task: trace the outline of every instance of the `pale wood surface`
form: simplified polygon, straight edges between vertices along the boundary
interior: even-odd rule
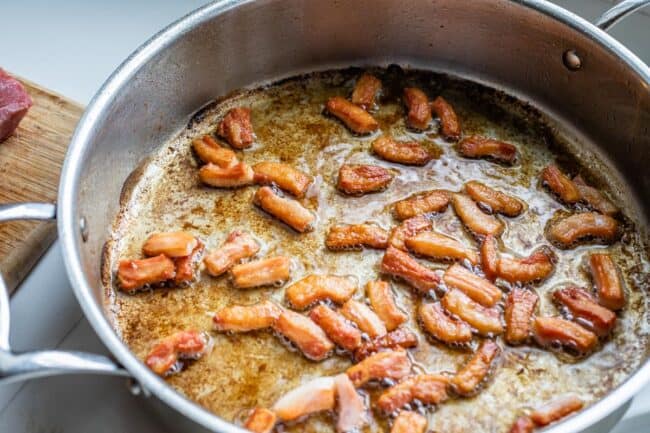
[[[0,203],[25,202],[29,201],[42,202],[56,202],[60,170],[70,138],[83,111],[83,106],[25,80],[21,79],[34,103],[14,134],[0,145]],[[0,224],[0,268],[10,292],[13,291],[56,237],[56,224],[51,222],[30,222],[18,221],[9,223]]]

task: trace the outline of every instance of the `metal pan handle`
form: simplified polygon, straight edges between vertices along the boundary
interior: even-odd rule
[[[0,274],[0,386],[8,383],[55,375],[70,374],[98,374],[130,377],[129,373],[113,360],[105,356],[86,353],[52,350],[37,351],[22,353],[15,353],[11,350],[9,338],[10,334],[10,306],[7,288]],[[56,205],[46,203],[21,203],[0,205],[0,222],[16,220],[54,220],[56,216]]]
[[[596,20],[595,25],[601,29],[607,31],[624,18],[645,6],[650,5],[650,0],[624,0],[605,12]]]

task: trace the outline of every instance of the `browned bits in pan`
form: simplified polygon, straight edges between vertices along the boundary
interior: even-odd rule
[[[447,315],[438,302],[428,304],[422,303],[418,311],[419,319],[425,331],[439,341],[449,344],[458,344],[462,345],[471,341],[472,337],[471,327],[463,321]]]
[[[393,423],[390,433],[425,433],[427,426],[427,419],[422,415],[418,413],[410,411],[401,411]]]
[[[272,409],[279,419],[285,422],[296,420],[310,414],[334,409],[336,400],[335,383],[333,377],[321,377],[305,383],[289,392],[280,398],[274,405]]]
[[[383,412],[387,414],[391,414],[416,400],[425,405],[433,405],[438,404],[444,401],[448,398],[447,389],[449,381],[446,377],[434,374],[421,374],[415,376],[409,377],[388,389],[381,395],[377,401],[377,407]]]
[[[317,325],[321,327],[328,337],[337,345],[346,350],[353,351],[361,345],[362,339],[361,331],[342,315],[325,305],[321,304],[316,306],[310,311],[309,316]]]
[[[168,232],[164,233],[151,234],[143,246],[143,253],[148,256],[154,256],[163,254],[170,258],[183,257],[190,255],[198,244],[198,240],[192,234],[185,232]]]
[[[120,260],[118,270],[117,277],[120,288],[125,291],[130,291],[143,288],[150,285],[160,284],[175,277],[175,265],[173,261],[165,255],[161,254],[147,259],[133,260]]]
[[[501,299],[502,293],[500,289],[486,279],[480,277],[461,265],[459,264],[454,264],[447,269],[443,276],[443,280],[448,287],[456,288],[460,290],[473,300],[486,307],[492,307]]]
[[[253,133],[253,129],[251,119],[251,111],[249,108],[237,107],[229,110],[217,128],[217,134],[222,137],[233,147],[237,149],[244,149],[250,147],[253,143],[254,138]]]
[[[530,417],[536,425],[540,427],[545,426],[553,422],[557,421],[582,408],[584,404],[580,399],[574,396],[567,396],[560,399],[553,401],[538,409],[537,409],[530,414]]]
[[[311,182],[311,177],[299,170],[285,163],[275,162],[266,162],[255,163],[252,167],[254,174],[254,180],[257,184],[268,185],[273,184],[299,198],[304,196]]]
[[[365,73],[358,78],[354,89],[351,96],[351,102],[365,110],[371,110],[375,105],[375,99],[382,86],[381,81],[373,75]]]
[[[254,203],[267,212],[297,231],[301,233],[311,230],[315,217],[310,211],[301,205],[298,201],[280,196],[270,187],[264,186],[257,191],[254,197]]]
[[[588,204],[593,209],[606,215],[613,216],[619,213],[619,209],[610,201],[605,196],[602,192],[597,189],[586,184],[580,175],[574,177],[573,182],[580,194],[582,200]]]
[[[360,330],[365,333],[371,338],[375,338],[386,334],[387,330],[385,325],[381,319],[366,304],[350,299],[340,309],[341,314],[349,320],[355,323]]]
[[[201,182],[209,186],[220,188],[235,188],[254,184],[253,183],[254,172],[250,166],[243,162],[240,162],[228,167],[222,168],[215,164],[209,163],[201,167],[199,171],[199,178]]]
[[[566,308],[571,318],[578,323],[587,328],[599,336],[604,336],[610,333],[616,323],[616,315],[608,309],[598,304],[592,295],[583,289],[574,286],[570,286],[557,290],[553,293],[553,300]]]
[[[213,317],[213,321],[214,329],[219,331],[245,332],[263,329],[272,328],[284,309],[272,302],[267,300],[254,305],[244,306],[237,305],[224,308],[217,312]]]
[[[389,275],[402,279],[408,284],[422,292],[426,293],[437,288],[440,279],[434,271],[422,265],[416,260],[408,254],[396,248],[389,247],[383,257],[381,264],[381,271]]]
[[[217,249],[208,253],[204,259],[204,263],[209,274],[215,277],[221,275],[241,260],[255,255],[259,251],[260,247],[258,243],[249,233],[237,230],[229,234],[224,243]]]
[[[535,425],[531,419],[527,416],[520,416],[514,423],[508,433],[531,433],[535,430]]]
[[[519,288],[513,288],[507,297],[504,315],[506,323],[505,341],[514,345],[525,343],[530,338],[532,327],[531,323],[535,309],[539,299],[536,293],[530,290]]]
[[[361,361],[374,353],[386,350],[408,349],[416,347],[419,344],[417,336],[409,329],[405,327],[400,327],[382,336],[377,337],[369,341],[363,342],[354,353],[355,359],[357,361]]]
[[[274,329],[295,344],[302,353],[309,359],[316,361],[320,361],[328,357],[334,348],[334,345],[321,328],[309,318],[298,313],[288,310],[284,310],[279,317],[274,325]]]
[[[441,304],[447,311],[463,320],[473,327],[480,335],[488,336],[501,334],[503,331],[503,326],[501,323],[501,315],[498,309],[494,308],[487,308],[474,301],[458,289],[452,289],[445,294],[441,300]]]
[[[406,239],[405,243],[408,249],[418,255],[433,259],[447,261],[447,260],[460,261],[467,259],[473,264],[478,264],[478,254],[472,249],[453,238],[433,231],[426,231]]]
[[[371,381],[378,381],[383,379],[398,380],[410,374],[411,368],[411,362],[407,355],[406,351],[400,350],[395,351],[388,351],[375,353],[357,364],[350,367],[346,372],[348,376],[357,388]]]
[[[180,331],[162,340],[154,346],[145,359],[145,364],[158,375],[164,375],[170,373],[176,366],[180,359],[197,359],[204,354],[208,346],[208,340],[205,335],[196,331]]]
[[[497,276],[498,266],[500,260],[497,241],[493,235],[487,235],[483,241],[480,251],[481,259],[481,266],[484,274],[489,281],[494,281]]]
[[[233,284],[236,288],[245,289],[271,285],[276,285],[284,283],[289,279],[290,275],[291,260],[287,257],[281,256],[270,258],[237,265],[232,268],[231,272],[233,279]]]
[[[408,110],[407,119],[407,126],[413,129],[420,130],[425,130],[429,127],[432,117],[431,109],[428,98],[424,92],[418,88],[410,87],[404,89],[404,101]]]
[[[431,108],[432,110],[440,120],[440,130],[443,136],[448,140],[457,141],[461,136],[461,126],[458,118],[452,106],[442,97],[438,96],[431,104]]]
[[[220,146],[210,135],[206,135],[201,138],[194,139],[192,142],[192,146],[198,157],[205,163],[211,163],[223,168],[228,168],[238,163],[239,161],[235,153],[231,150]]]
[[[395,203],[394,212],[397,219],[404,220],[423,214],[445,211],[450,201],[450,195],[447,191],[439,190],[434,190],[423,193],[420,193],[408,198]]]
[[[359,431],[364,425],[368,423],[368,415],[364,398],[358,394],[353,384],[345,373],[337,375],[334,379],[336,392],[337,406],[337,433],[354,433]]]
[[[287,287],[285,294],[286,298],[290,305],[294,308],[302,310],[319,301],[330,300],[336,303],[342,304],[352,297],[357,288],[356,283],[351,278],[331,275],[310,275]]]
[[[616,311],[624,307],[625,303],[625,294],[618,269],[609,254],[599,253],[594,253],[589,256],[589,268],[598,296],[598,302],[602,305],[611,310]]]
[[[254,433],[271,433],[275,425],[277,418],[276,414],[269,409],[258,407],[251,411],[243,426],[246,429]]]
[[[375,224],[363,223],[365,224],[343,225],[332,226],[329,231],[325,242],[328,249],[336,251],[341,250],[361,249],[362,247],[366,247],[380,249],[385,249],[388,244],[388,232]]]
[[[585,241],[592,241],[606,243],[611,243],[617,240],[620,236],[617,221],[609,216],[591,212],[572,214],[572,215],[551,221],[546,230],[547,238],[558,247],[566,249],[574,247],[577,243]]]
[[[389,282],[378,280],[376,281],[369,281],[366,286],[366,294],[374,311],[384,323],[388,331],[393,331],[401,324],[408,320],[407,315],[399,309],[396,303]]]
[[[198,266],[201,255],[204,249],[204,244],[198,239],[196,246],[189,255],[182,257],[175,258],[174,260],[176,268],[176,274],[173,281],[177,284],[182,284],[189,283],[195,280]]]
[[[430,219],[423,215],[421,215],[405,220],[391,231],[388,243],[391,247],[406,251],[405,241],[421,232],[432,229],[432,223]]]
[[[573,204],[581,200],[581,194],[574,182],[559,170],[558,166],[550,165],[543,169],[541,175],[542,183],[546,186],[563,202],[569,204]]]
[[[528,257],[516,259],[505,257],[501,257],[498,262],[497,273],[500,278],[512,283],[529,283],[546,279],[553,271],[555,267],[556,257],[549,247],[544,246],[535,251]]]
[[[423,166],[432,159],[432,155],[419,143],[415,141],[398,141],[390,137],[382,136],[373,141],[372,146],[373,152],[383,159],[387,161],[408,165]]]
[[[479,387],[485,380],[492,367],[493,363],[501,350],[495,341],[485,340],[474,354],[467,364],[462,367],[451,380],[451,384],[455,392],[462,396],[469,396],[474,394],[478,391]]]
[[[499,213],[509,217],[515,217],[520,215],[524,209],[524,205],[522,201],[477,181],[470,181],[465,184],[465,191],[472,199],[489,210],[490,212]]]
[[[514,145],[498,140],[480,136],[474,135],[462,139],[458,145],[458,150],[461,155],[468,158],[485,159],[490,159],[500,163],[510,165],[515,163],[517,156],[517,149]]]
[[[537,317],[534,321],[534,327],[533,329],[535,338],[540,345],[546,347],[556,345],[565,347],[580,354],[586,354],[592,351],[596,347],[597,341],[597,337],[594,333],[575,323],[558,317]]]
[[[393,179],[393,174],[385,168],[373,165],[345,164],[340,167],[338,178],[337,188],[342,192],[349,195],[362,195],[368,193],[377,192],[386,189]]]
[[[494,216],[485,214],[471,198],[462,194],[452,194],[452,203],[455,211],[461,221],[465,226],[473,235],[481,237],[488,235],[498,236],[504,231],[504,224]]]
[[[329,113],[337,118],[347,126],[353,133],[364,135],[376,131],[379,127],[377,121],[366,111],[362,108],[350,102],[341,96],[336,96],[329,99],[326,105],[326,109]]]

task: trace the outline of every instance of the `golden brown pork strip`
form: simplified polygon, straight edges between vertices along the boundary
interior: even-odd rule
[[[500,259],[497,241],[493,235],[487,235],[483,241],[480,251],[482,271],[488,280],[493,281],[496,279],[498,271],[498,267]]]
[[[520,416],[514,423],[508,433],[531,433],[535,430],[535,425],[531,419],[527,416]]]
[[[154,346],[145,358],[145,363],[152,371],[161,376],[169,373],[177,364],[182,359],[197,359],[204,354],[208,346],[208,338],[201,332],[193,331],[179,331],[164,339]]]
[[[165,255],[161,254],[157,256],[138,260],[120,260],[118,267],[117,276],[120,289],[127,291],[131,291],[143,288],[146,286],[162,283],[175,277],[175,263]]]
[[[334,348],[334,345],[321,328],[309,318],[298,313],[288,310],[284,310],[280,315],[274,325],[275,331],[283,335],[298,347],[299,350],[309,359],[316,361],[320,361],[328,357]]]
[[[505,340],[510,344],[516,345],[524,343],[529,339],[532,328],[531,322],[538,300],[537,294],[531,290],[519,288],[513,288],[506,299],[505,313],[506,329]]]
[[[547,238],[557,246],[565,249],[574,247],[579,242],[590,240],[606,243],[611,243],[617,240],[620,236],[618,228],[618,222],[614,219],[608,216],[592,212],[584,212],[570,215],[551,222],[547,228]]]
[[[362,361],[350,367],[346,372],[351,381],[354,383],[355,387],[360,387],[371,381],[378,381],[384,379],[399,380],[411,373],[411,362],[405,350],[397,350],[395,351],[386,351],[376,353],[366,358]]]
[[[432,155],[417,141],[398,141],[390,137],[382,136],[374,140],[371,146],[374,153],[384,160],[401,164],[408,165],[423,166],[432,159]]]
[[[396,248],[389,247],[384,254],[381,264],[381,271],[392,276],[402,279],[408,284],[422,292],[426,293],[437,288],[441,278],[432,270],[423,266],[408,254]]]
[[[295,230],[301,233],[311,230],[315,217],[310,211],[301,205],[298,201],[280,196],[271,187],[263,186],[257,191],[254,197],[254,203],[270,214],[277,218]]]
[[[337,403],[337,423],[336,425],[337,433],[355,433],[361,431],[361,429],[369,420],[364,398],[358,394],[353,384],[347,375],[344,373],[334,377]]]
[[[387,330],[385,325],[381,319],[366,304],[350,299],[340,308],[340,313],[349,320],[355,323],[360,330],[365,333],[371,338],[375,338],[386,334]]]
[[[252,168],[254,172],[254,180],[257,184],[268,185],[273,184],[299,198],[304,196],[311,182],[311,177],[299,170],[286,163],[265,161],[253,165]]]
[[[307,382],[292,390],[277,400],[272,409],[279,419],[285,422],[296,420],[310,414],[322,411],[332,410],[335,408],[336,396],[336,389],[334,378],[330,377],[320,377]]]
[[[556,290],[553,294],[554,301],[565,307],[569,312],[572,319],[593,332],[599,336],[604,336],[610,333],[616,323],[616,315],[610,310],[598,304],[592,295],[583,289],[575,286],[571,286]]]
[[[254,138],[253,133],[253,129],[251,119],[251,111],[249,108],[238,107],[230,109],[218,126],[217,130],[217,134],[222,137],[233,147],[237,149],[242,149],[250,147],[253,143]]]
[[[273,327],[283,310],[281,307],[270,301],[266,300],[257,304],[245,306],[241,305],[236,305],[224,308],[218,311],[213,317],[213,325],[215,330],[220,331],[245,332],[269,328]]]
[[[342,315],[325,305],[321,304],[315,307],[310,311],[309,316],[317,325],[321,327],[328,337],[336,344],[346,350],[353,351],[360,347],[362,340],[362,335],[360,330]]]
[[[209,186],[220,188],[233,188],[245,186],[253,184],[254,172],[250,166],[243,162],[239,162],[231,166],[223,168],[215,164],[209,163],[201,167],[199,171],[199,178],[201,182]]]
[[[577,187],[571,179],[561,172],[557,166],[551,164],[542,170],[541,175],[542,183],[547,187],[563,202],[567,204],[573,204],[581,200],[581,194]]]
[[[480,277],[461,265],[459,264],[454,264],[447,269],[443,276],[443,280],[448,287],[456,288],[460,290],[473,300],[486,307],[492,307],[502,298],[502,293],[500,289],[486,279]]]
[[[285,294],[286,299],[293,308],[302,310],[319,301],[330,300],[336,303],[341,304],[347,301],[353,295],[357,288],[356,282],[352,278],[332,275],[318,275],[312,274],[298,281],[287,288]]]
[[[289,279],[290,275],[291,260],[287,257],[283,256],[278,256],[274,257],[233,266],[231,272],[233,279],[233,284],[236,288],[243,289],[272,285],[276,285],[284,283]]]
[[[440,304],[439,302],[427,304],[422,302],[418,311],[418,317],[425,331],[438,340],[448,344],[464,344],[470,342],[472,338],[472,334],[471,327],[465,322],[454,317],[447,315]]]
[[[155,256],[163,254],[171,258],[184,257],[191,254],[198,244],[198,239],[190,233],[180,231],[178,232],[172,232],[156,233],[149,236],[143,246],[143,253],[147,256]]]
[[[366,247],[380,249],[385,249],[388,244],[388,232],[375,224],[363,223],[365,224],[343,225],[332,226],[329,231],[325,242],[328,249],[336,251],[341,250],[360,249]]]
[[[570,321],[557,317],[537,317],[534,321],[533,331],[536,341],[542,346],[548,346],[557,344],[582,354],[588,353],[594,349],[598,340],[595,334],[579,325]]]
[[[192,147],[200,159],[205,163],[211,163],[223,168],[231,167],[239,162],[239,161],[235,153],[231,150],[221,146],[209,135],[204,135],[203,137],[192,140]]]
[[[424,215],[419,215],[405,220],[399,225],[392,229],[387,243],[392,247],[405,251],[407,250],[405,243],[406,239],[413,237],[419,233],[424,231],[431,230],[433,226],[431,220]]]
[[[480,136],[474,135],[462,139],[458,145],[458,150],[461,155],[470,158],[484,158],[491,159],[504,164],[512,164],[516,161],[517,153],[517,149],[514,145],[498,140]]]
[[[442,134],[446,139],[455,141],[461,138],[461,126],[457,116],[452,106],[442,97],[438,96],[431,104],[431,108],[432,110],[440,120],[440,130]]]
[[[479,334],[486,336],[497,335],[503,333],[503,326],[501,322],[499,309],[493,308],[487,308],[474,301],[458,289],[452,289],[445,294],[441,300],[441,304],[447,311],[463,320],[473,327]]]
[[[529,257],[521,258],[516,258],[500,257],[497,268],[497,276],[511,283],[528,283],[541,281],[547,278],[553,271],[555,267],[556,257],[549,247],[544,246],[533,252]]]
[[[625,294],[621,280],[620,274],[614,262],[609,254],[601,253],[595,253],[590,255],[589,260],[589,268],[598,296],[598,302],[602,305],[611,310],[616,311],[624,307],[625,303]]]
[[[433,231],[426,231],[407,238],[405,241],[407,248],[418,255],[433,259],[446,261],[451,260],[458,261],[466,259],[473,264],[478,264],[478,254],[472,249],[453,238]]]
[[[517,198],[513,197],[477,181],[470,181],[465,184],[465,191],[473,200],[488,208],[493,212],[502,214],[509,217],[515,217],[520,215],[524,210],[524,205],[522,201]]]
[[[419,342],[417,336],[409,329],[404,327],[400,327],[384,335],[362,343],[354,353],[356,361],[360,361],[377,352],[387,350],[407,349],[417,347]]]
[[[393,174],[388,170],[382,167],[374,165],[345,164],[340,167],[338,179],[337,188],[344,193],[350,195],[362,195],[368,193],[381,191],[388,187],[393,178]]]
[[[449,381],[446,377],[435,374],[421,374],[415,376],[409,377],[397,384],[389,388],[381,395],[377,401],[377,406],[383,413],[390,414],[402,408],[416,399],[424,405],[433,405],[438,404],[444,401],[448,398],[447,389]]]
[[[404,102],[408,109],[407,120],[407,126],[417,130],[424,130],[428,128],[432,118],[431,107],[428,98],[424,92],[418,88],[410,87],[404,89]]]
[[[593,209],[606,215],[613,216],[617,214],[619,210],[612,202],[608,200],[602,192],[597,189],[586,184],[580,175],[574,177],[573,182],[580,194],[582,200],[588,204]]]
[[[377,121],[365,110],[340,96],[336,96],[329,99],[326,104],[326,109],[329,113],[337,118],[349,128],[353,133],[365,135],[375,131],[380,127]]]
[[[469,396],[474,394],[478,391],[479,387],[485,380],[492,367],[494,361],[499,354],[501,350],[495,342],[491,340],[484,340],[467,364],[462,367],[451,380],[451,384],[455,392],[462,396]]]
[[[442,212],[446,210],[450,200],[450,196],[449,192],[442,190],[434,190],[422,193],[419,193],[408,198],[395,203],[394,209],[395,217],[399,220],[405,220],[422,214],[438,212]]]
[[[384,323],[388,331],[393,331],[401,324],[408,320],[408,316],[402,311],[398,307],[395,300],[389,283],[380,279],[375,281],[369,281],[366,286],[366,294],[374,311]]]
[[[201,255],[204,249],[204,244],[199,240],[196,246],[193,250],[190,255],[176,258],[174,260],[176,268],[176,273],[174,277],[174,283],[179,284],[184,284],[192,282],[196,279],[197,270]]]
[[[456,193],[452,195],[452,204],[456,213],[461,221],[465,226],[473,235],[481,237],[489,235],[498,236],[504,231],[504,224],[494,216],[485,214],[471,198],[465,195]]]
[[[365,73],[358,78],[351,96],[351,102],[365,110],[369,110],[375,106],[375,100],[377,93],[381,90],[382,84],[380,80],[371,74]]]
[[[244,423],[243,427],[248,430],[254,433],[271,433],[275,425],[277,418],[276,414],[272,411],[268,409],[260,407],[253,409]]]
[[[401,411],[393,423],[390,433],[425,433],[427,426],[427,418],[418,413],[410,411]]]
[[[204,263],[209,274],[215,277],[221,275],[241,260],[247,258],[254,256],[259,250],[260,246],[256,240],[249,233],[237,230],[229,234],[224,243],[217,249],[208,253],[204,259]]]
[[[542,427],[559,420],[574,412],[580,410],[584,404],[580,399],[574,396],[567,396],[560,399],[553,401],[538,409],[537,409],[530,414],[530,417],[537,426]]]

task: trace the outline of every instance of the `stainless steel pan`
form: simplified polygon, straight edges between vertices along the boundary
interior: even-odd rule
[[[160,414],[174,419],[168,424],[180,430],[244,431],[217,417],[179,395],[145,367],[118,338],[104,312],[100,276],[102,248],[118,207],[121,188],[131,172],[158,146],[184,127],[192,114],[211,100],[238,88],[307,71],[354,65],[382,65],[396,63],[449,73],[496,87],[531,103],[559,122],[581,145],[577,152],[595,152],[611,163],[613,177],[626,190],[640,230],[647,232],[650,207],[650,68],[604,32],[620,18],[650,2],[646,0],[627,0],[610,10],[594,25],[558,7],[541,0],[473,0],[469,3],[452,0],[343,0],[333,1],[283,0],[223,1],[210,4],[177,21],[144,44],[115,71],[89,105],[72,139],[63,169],[57,204],[24,204],[0,206],[0,220],[56,218],[67,271],[79,303],[100,338],[118,361],[81,353],[42,351],[15,355],[9,347],[9,305],[4,287],[0,287],[0,383],[64,373],[100,373],[132,377]],[[582,413],[548,429],[554,432],[607,431],[621,418],[635,393],[650,380],[650,359],[625,382]]]

